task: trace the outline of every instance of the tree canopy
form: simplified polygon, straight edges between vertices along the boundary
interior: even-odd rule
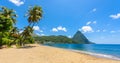
[[[28,12],[26,16],[29,18],[27,19],[29,24],[30,25],[26,26],[22,29],[23,31],[21,34],[19,30],[16,26],[15,28],[15,25],[17,21],[16,19],[17,15],[13,9],[10,9],[6,7],[2,6],[0,8],[0,47],[1,49],[2,45],[7,45],[7,47],[9,47],[13,44],[16,44],[17,48],[18,47],[24,46],[24,44],[29,43],[34,43],[34,40],[32,36],[34,30],[33,29],[33,25],[34,27],[35,23],[38,23],[42,17],[42,12],[43,14],[42,8],[40,6],[36,6],[36,5],[34,6],[29,8]]]

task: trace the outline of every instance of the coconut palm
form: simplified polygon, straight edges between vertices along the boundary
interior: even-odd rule
[[[2,8],[1,14],[6,17],[9,18],[11,18],[13,23],[15,24],[16,23],[16,19],[17,15],[16,15],[14,10],[12,9],[8,9],[7,7],[3,7],[2,5],[1,10]]]
[[[30,7],[30,9],[29,9],[27,14],[26,15],[28,18],[29,25],[33,24],[32,27],[33,27],[35,23],[36,23],[42,18],[42,14],[43,12],[41,7],[39,6],[33,6],[35,7]]]
[[[34,7],[30,7],[27,14],[26,15],[28,19],[29,25],[27,27],[26,26],[24,30],[20,35],[21,39],[20,40],[20,44],[19,42],[20,46],[24,45],[25,40],[32,35],[33,31],[33,27],[35,24],[36,22],[37,24],[42,17],[42,14],[43,12],[41,7],[39,6],[32,6]]]
[[[29,26],[28,26],[26,27],[25,28],[25,29],[22,33],[22,38],[24,38],[20,41],[20,45],[23,45],[24,47],[25,41],[27,38],[28,37],[32,36],[33,30],[33,28]]]
[[[2,41],[3,43],[2,38],[6,38],[8,37],[3,37],[4,33],[4,32],[8,32],[13,28],[13,24],[15,24],[16,20],[16,18],[15,20],[16,15],[14,11],[14,10],[6,8],[7,7],[0,7],[1,8],[0,11],[0,34],[1,32],[0,37],[0,41],[2,44]]]
[[[10,36],[12,36],[14,38],[18,38],[19,36],[19,29],[17,27],[13,27],[13,28],[10,32]]]

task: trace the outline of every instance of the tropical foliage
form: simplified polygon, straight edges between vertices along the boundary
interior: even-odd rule
[[[17,21],[16,19],[17,15],[13,9],[10,9],[6,7],[2,6],[0,8],[0,47],[1,49],[2,45],[7,45],[5,46],[9,47],[14,44],[16,44],[17,47],[25,46],[25,44],[30,43],[34,43],[34,40],[32,36],[33,30],[34,32],[33,27],[34,25],[39,22],[42,17],[42,12],[43,14],[42,8],[40,6],[36,6],[30,7],[26,15],[27,17],[27,18],[29,25],[24,27],[24,29],[22,29],[23,31],[24,32],[20,33],[20,28],[19,30],[16,26],[15,28],[15,25]]]

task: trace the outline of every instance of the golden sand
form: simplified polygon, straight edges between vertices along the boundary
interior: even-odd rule
[[[34,46],[35,47],[22,48],[18,49],[14,48],[8,48],[0,49],[0,63],[120,63],[120,61],[113,60],[101,58],[97,58],[86,54],[78,53],[67,50],[62,49],[58,48],[51,47],[45,46],[34,44],[30,46]]]

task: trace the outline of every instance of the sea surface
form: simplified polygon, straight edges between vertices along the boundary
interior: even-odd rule
[[[95,56],[99,57],[112,59],[116,60],[120,60],[120,44],[46,44],[44,45],[51,46],[61,48],[67,49],[70,50],[77,52],[83,53]]]

